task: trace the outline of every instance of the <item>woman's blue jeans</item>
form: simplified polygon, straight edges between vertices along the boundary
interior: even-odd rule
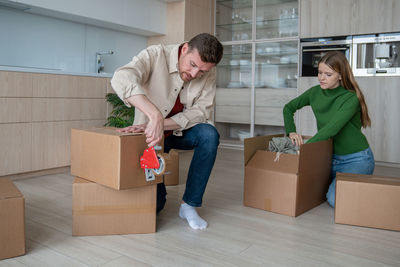
[[[202,123],[196,125],[189,129],[183,131],[183,136],[177,136],[171,135],[164,139],[164,150],[167,154],[170,149],[191,150],[195,150],[191,162],[186,183],[186,188],[183,197],[183,201],[189,205],[195,207],[201,207],[203,195],[216,158],[219,141],[219,135],[215,127],[206,123]],[[157,191],[157,212],[163,209],[166,201],[166,193],[165,184],[158,184]]]
[[[332,161],[331,176],[333,179],[329,187],[328,191],[326,195],[328,204],[333,207],[335,206],[336,177],[336,172],[346,173],[361,174],[372,174],[375,167],[375,163],[373,154],[371,148],[364,149],[366,150],[355,153],[344,155],[339,155],[333,154]]]

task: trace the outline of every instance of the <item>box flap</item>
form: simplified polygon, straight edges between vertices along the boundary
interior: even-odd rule
[[[137,135],[141,135],[144,133],[126,133],[118,132],[117,129],[119,128],[111,127],[98,127],[98,128],[80,129],[72,129],[75,130],[84,131],[96,133],[109,135],[116,136],[124,136]]]
[[[306,173],[315,170],[314,166],[318,166],[318,169],[329,169],[329,171],[331,167],[332,155],[332,140],[323,141],[301,145],[300,150],[299,169],[299,173],[305,172]]]
[[[91,182],[85,179],[79,177],[75,177],[73,184],[74,182],[74,184],[83,183],[91,183]]]
[[[0,181],[0,200],[4,199],[13,198],[23,197],[22,193],[21,193],[11,180],[7,178],[1,178]]]
[[[390,177],[371,175],[354,174],[348,173],[337,173],[336,177],[337,181],[345,181],[362,183],[379,184],[391,185],[396,186],[400,186],[400,177],[398,178],[394,177]]]
[[[251,138],[246,138],[244,141],[244,165],[247,165],[249,161],[258,150],[266,150],[268,146],[269,141],[274,137],[281,137],[284,135],[282,134],[276,134],[278,135],[260,136],[259,136]]]
[[[303,145],[300,147],[299,164],[299,168],[298,173],[299,177],[298,184],[296,214],[300,214],[318,205],[326,200],[325,195],[328,189],[331,180],[330,175],[332,160],[332,140],[327,140],[325,141],[317,142]]]
[[[284,173],[297,174],[298,166],[298,155],[281,153],[279,157],[279,160],[275,161],[277,153],[263,150],[258,150],[251,159],[246,166],[265,170],[279,172]]]

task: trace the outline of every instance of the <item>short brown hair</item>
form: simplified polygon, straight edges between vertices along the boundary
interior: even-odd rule
[[[201,33],[192,38],[188,43],[189,51],[191,51],[196,48],[198,52],[202,61],[208,63],[213,63],[218,64],[223,56],[223,46],[216,37],[210,34],[206,33]]]

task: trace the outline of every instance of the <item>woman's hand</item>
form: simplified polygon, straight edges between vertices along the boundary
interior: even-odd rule
[[[296,133],[297,132],[291,132],[293,133],[289,133],[289,138],[291,139],[292,143],[296,145],[297,146],[299,146],[303,144],[303,139],[301,135]]]

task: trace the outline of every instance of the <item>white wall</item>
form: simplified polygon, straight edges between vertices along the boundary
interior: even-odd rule
[[[49,16],[86,24],[123,31],[146,36],[165,34],[166,30],[165,22],[166,20],[166,3],[156,0],[0,0],[0,2],[4,2],[7,4],[27,5],[29,8],[24,12]]]
[[[95,72],[95,55],[96,51],[108,50],[113,50],[115,54],[108,56],[103,56],[105,64],[105,72],[112,73],[116,68],[129,62],[131,58],[141,50],[146,47],[147,38],[143,36],[117,31],[102,28],[43,16],[35,15],[9,9],[0,8],[0,37],[2,41],[0,43],[0,65],[6,65],[39,68],[59,69],[63,71],[72,72]]]

